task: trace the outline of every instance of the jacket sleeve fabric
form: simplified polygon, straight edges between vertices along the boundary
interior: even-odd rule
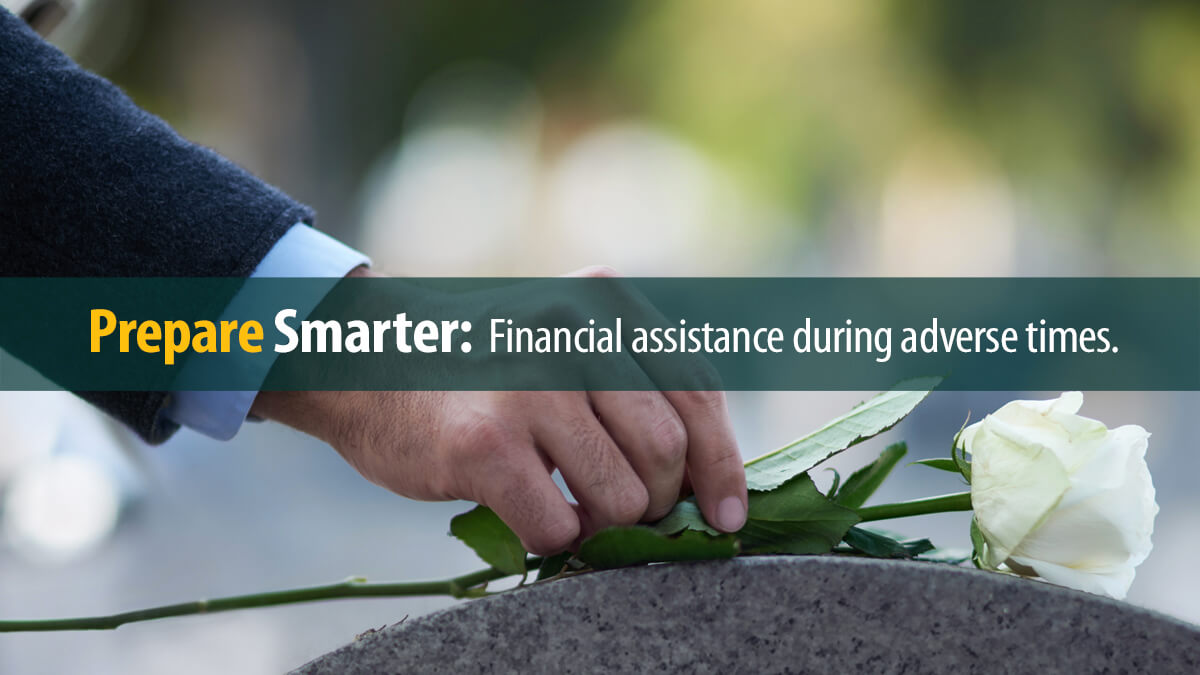
[[[112,83],[79,67],[8,11],[0,9],[0,274],[7,276],[123,276],[128,277],[249,276],[276,241],[296,223],[312,223],[312,211],[210,150],[185,141],[160,119],[139,108]],[[133,428],[148,442],[162,442],[178,427],[159,415],[167,396],[166,392],[83,392],[83,396]]]

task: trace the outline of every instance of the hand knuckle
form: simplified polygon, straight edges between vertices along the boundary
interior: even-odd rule
[[[514,474],[519,474],[519,457],[525,448],[519,437],[503,424],[491,418],[481,417],[452,426],[447,431],[447,436],[438,455],[440,468],[434,472],[436,488],[444,494],[460,498],[470,498],[488,493],[488,482],[511,480]]]
[[[660,504],[655,505],[648,507],[642,519],[643,521],[651,523],[658,521],[667,516],[673,508],[675,503],[674,499],[669,500],[665,500]]]
[[[687,432],[685,426],[674,414],[664,416],[656,422],[649,436],[650,442],[649,452],[659,466],[672,466],[677,464],[686,456],[688,441]]]
[[[568,548],[579,535],[579,527],[576,522],[573,526],[567,521],[563,521],[559,525],[538,531],[535,541],[529,544],[536,549],[535,553],[542,554],[555,554]]]
[[[478,460],[498,453],[508,451],[513,443],[512,434],[503,424],[493,418],[487,417],[480,417],[465,423],[453,432],[455,437],[454,441],[464,458]]]
[[[575,446],[575,451],[591,459],[597,466],[602,478],[608,479],[611,461],[614,457],[612,441],[600,426],[593,421],[580,417],[571,417],[569,422],[570,428],[570,436]]]
[[[612,516],[617,524],[626,525],[633,524],[641,520],[649,507],[649,494],[645,487],[638,482],[623,489],[617,493],[615,502],[612,506]]]
[[[551,554],[559,552],[570,546],[579,535],[580,527],[578,520],[571,514],[558,514],[551,504],[547,504],[545,498],[535,491],[523,488],[515,488],[508,491],[507,498],[511,516],[510,526],[521,535],[523,544],[534,554]]]
[[[713,413],[722,410],[725,404],[724,393],[718,389],[695,389],[679,392],[679,396],[686,407],[706,413]]]

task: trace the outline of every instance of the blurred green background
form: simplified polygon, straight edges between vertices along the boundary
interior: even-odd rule
[[[1189,2],[722,1],[497,2],[254,0],[85,0],[53,39],[83,64],[120,84],[136,102],[319,210],[318,225],[370,254],[379,270],[404,275],[554,275],[595,263],[638,275],[1148,275],[1197,275],[1200,260],[1200,4]],[[422,578],[475,569],[472,552],[445,536],[446,523],[464,504],[415,504],[365,483],[326,446],[279,427],[250,424],[229,444],[184,431],[163,448],[144,449],[61,393],[0,396],[0,496],[51,457],[89,456],[111,487],[48,493],[52,509],[28,522],[11,517],[0,554],[0,616],[102,613],[194,598],[324,582],[359,573],[378,579]],[[448,605],[437,599],[340,603],[169,621],[97,634],[0,636],[0,672],[280,672],[346,642],[357,632]],[[1190,477],[1200,470],[1189,423],[1200,400],[1196,393],[1089,393],[1083,412],[1111,425],[1140,423],[1154,433],[1149,454],[1161,505],[1153,554],[1140,570],[1129,600],[1193,621],[1200,621],[1200,589],[1194,581],[1200,502]],[[807,431],[863,399],[861,392],[737,394],[729,397],[743,453],[749,458]],[[1017,393],[938,393],[887,440],[907,439],[916,456],[941,456],[968,409],[980,417]],[[891,501],[959,489],[950,479],[912,468],[899,471],[878,498]],[[948,547],[968,545],[960,513],[895,525]],[[64,540],[79,512],[93,517],[95,529]],[[838,468],[854,468],[880,446],[848,451]]]
[[[93,0],[86,25],[64,37],[80,60],[122,84],[136,101],[318,208],[322,228],[352,240],[397,274],[556,273],[596,260],[646,274],[1175,275],[1196,273],[1200,238],[1200,9],[1194,2],[747,2],[695,1],[586,3],[214,1]],[[465,241],[427,231],[453,224]]]

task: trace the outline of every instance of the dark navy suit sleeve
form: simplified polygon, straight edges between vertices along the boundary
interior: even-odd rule
[[[291,225],[312,220],[312,211],[215,153],[184,140],[160,119],[140,109],[113,84],[84,70],[29,29],[20,19],[0,8],[0,274],[8,276],[247,276]],[[164,441],[176,428],[159,415],[167,395],[162,392],[89,392],[82,395],[127,424],[150,442]]]

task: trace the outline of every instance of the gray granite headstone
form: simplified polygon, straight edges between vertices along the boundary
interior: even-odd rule
[[[582,575],[479,600],[373,632],[296,670],[303,674],[525,672],[574,673],[603,672],[764,673],[790,672],[943,673],[1200,673],[1200,628],[1123,603],[1038,582],[940,564],[820,556],[816,557],[760,557],[700,563],[647,566]]]

